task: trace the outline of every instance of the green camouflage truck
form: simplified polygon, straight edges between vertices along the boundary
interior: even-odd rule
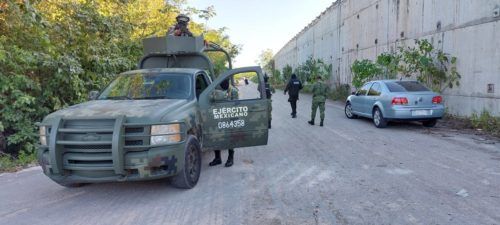
[[[268,137],[268,106],[265,91],[253,88],[256,93],[246,95],[238,100],[228,100],[221,95],[220,84],[228,78],[235,84],[235,75],[253,73],[258,77],[260,85],[264,87],[261,67],[252,67],[232,69],[216,77],[213,65],[205,52],[223,52],[227,57],[229,68],[231,68],[231,60],[228,53],[216,45],[205,42],[202,37],[178,37],[168,35],[164,37],[149,38],[143,41],[145,55],[140,61],[138,70],[121,73],[103,91],[90,93],[88,102],[68,107],[50,114],[39,123],[40,143],[38,150],[38,159],[45,175],[62,186],[73,187],[88,183],[127,181],[137,181],[170,178],[173,185],[180,188],[193,188],[197,183],[201,170],[202,152],[212,150],[267,145]]]

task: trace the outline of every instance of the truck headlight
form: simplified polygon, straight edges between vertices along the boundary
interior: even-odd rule
[[[151,128],[151,137],[150,141],[151,145],[158,145],[174,143],[180,142],[182,138],[181,137],[181,133],[180,124],[171,124],[169,125],[153,125]]]
[[[46,126],[40,126],[39,128],[39,132],[40,144],[43,146],[47,146],[47,135],[46,130],[47,132]]]

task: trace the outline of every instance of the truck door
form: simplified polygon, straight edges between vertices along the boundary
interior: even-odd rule
[[[199,101],[199,105],[202,117],[202,144],[203,150],[211,150],[237,148],[263,145],[267,145],[268,139],[269,101],[266,97],[265,92],[264,83],[262,72],[260,67],[249,67],[230,70],[221,75],[200,95]],[[243,77],[252,78],[249,85],[245,85]],[[231,87],[227,88],[227,82],[232,83]]]

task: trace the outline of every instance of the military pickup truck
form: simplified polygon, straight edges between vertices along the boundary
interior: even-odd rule
[[[144,39],[144,56],[138,65],[139,69],[122,73],[101,92],[90,92],[90,101],[57,111],[47,116],[39,123],[40,145],[38,149],[38,158],[45,174],[58,184],[68,187],[73,187],[88,183],[127,181],[137,181],[170,178],[173,185],[180,188],[194,188],[201,174],[201,152],[222,149],[266,145],[268,140],[268,102],[264,90],[253,88],[238,100],[228,100],[220,95],[221,83],[230,79],[235,86],[235,75],[253,73],[259,78],[260,86],[264,86],[261,67],[230,69],[217,77],[214,72],[213,64],[207,56],[206,52],[222,52],[227,56],[229,68],[232,62],[226,51],[214,44],[207,44],[202,37],[180,37],[168,36]]]

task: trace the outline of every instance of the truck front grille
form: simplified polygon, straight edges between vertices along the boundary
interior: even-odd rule
[[[84,171],[107,170],[115,170],[113,155],[113,143],[122,143],[120,146],[141,146],[145,144],[149,144],[149,138],[146,133],[150,131],[146,126],[124,127],[122,122],[119,130],[114,130],[118,119],[62,119],[57,132],[56,147],[62,156],[62,169],[69,171]],[[118,161],[123,165],[123,158],[125,154],[125,149],[119,149],[118,152],[122,152],[114,156],[119,158]],[[119,132],[117,136],[119,137],[118,142],[113,139],[115,132]],[[131,148],[127,148],[128,151],[134,151],[137,149]],[[123,131],[125,137],[120,135]]]

